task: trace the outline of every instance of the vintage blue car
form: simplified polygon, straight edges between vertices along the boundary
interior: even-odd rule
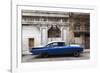
[[[77,45],[65,45],[65,42],[53,42],[51,43],[50,43],[43,47],[33,48],[32,49],[30,52],[34,55],[40,55],[44,57],[47,57],[49,55],[58,55],[71,54],[76,57],[80,56],[80,52],[81,54],[83,52],[83,48],[81,46]]]

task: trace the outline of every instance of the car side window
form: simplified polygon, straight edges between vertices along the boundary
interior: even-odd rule
[[[58,43],[52,43],[50,44],[49,44],[45,47],[57,47],[58,45]]]
[[[53,47],[57,47],[58,45],[58,43],[53,43],[52,45]]]

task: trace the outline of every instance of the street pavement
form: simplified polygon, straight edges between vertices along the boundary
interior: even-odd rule
[[[65,61],[74,60],[88,60],[90,57],[90,53],[89,52],[85,52],[81,54],[80,57],[74,57],[70,55],[64,55],[54,56],[50,56],[46,58],[39,56],[29,54],[22,56],[22,61],[23,63],[28,62],[39,62],[52,61],[63,61],[67,60]]]

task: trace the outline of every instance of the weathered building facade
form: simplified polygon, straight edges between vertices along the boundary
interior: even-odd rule
[[[90,15],[87,13],[73,13],[72,16],[71,20],[72,24],[71,25],[73,26],[70,26],[72,33],[73,31],[74,37],[73,35],[74,39],[74,43],[77,43],[81,45],[86,49],[89,49],[90,47]]]
[[[89,26],[90,28],[89,18],[89,14],[87,13],[81,13],[63,12],[47,11],[35,11],[27,10],[23,10],[22,13],[22,53],[24,54],[29,53],[29,49],[30,51],[32,47],[37,47],[43,45],[45,45],[50,42],[57,41],[62,41],[66,42],[66,44],[76,43],[81,45],[85,48],[89,48],[90,37]]]

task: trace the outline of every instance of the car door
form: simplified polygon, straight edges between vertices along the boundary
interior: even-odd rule
[[[64,53],[64,51],[61,45],[60,47],[57,42],[56,43],[52,43],[48,50],[49,53],[53,55],[62,54]]]
[[[64,54],[65,52],[64,46],[56,46],[55,48],[54,46],[56,54]]]
[[[48,54],[52,55],[57,54],[57,50],[56,46],[57,48],[57,43],[52,43],[47,46],[48,51],[47,49],[48,53]]]

